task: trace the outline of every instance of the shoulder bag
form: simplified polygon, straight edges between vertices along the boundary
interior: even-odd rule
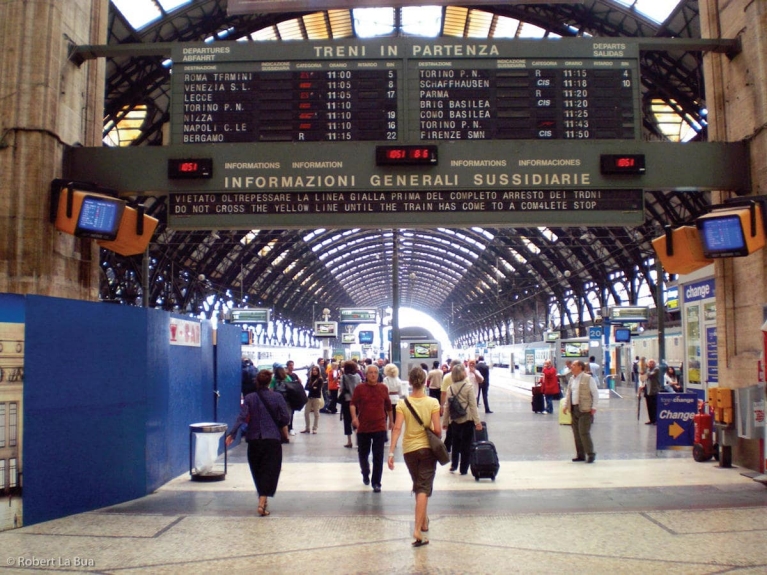
[[[431,428],[425,426],[423,422],[406,397],[404,401],[406,405],[413,415],[416,420],[425,430],[431,451],[435,456],[440,465],[444,465],[450,461],[450,456],[445,445],[439,436],[433,432]]]
[[[257,393],[258,398],[269,414],[271,418],[275,424],[277,426],[281,436],[281,443],[289,443],[289,434],[287,425],[280,426],[278,421],[271,407],[268,402],[264,400],[261,394]]]

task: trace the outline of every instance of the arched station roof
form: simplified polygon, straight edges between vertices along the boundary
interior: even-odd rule
[[[139,305],[146,290],[149,305],[196,314],[209,309],[211,299],[240,306],[270,307],[277,317],[308,329],[319,308],[384,307],[392,305],[392,263],[395,234],[398,244],[400,303],[431,315],[444,326],[453,339],[468,341],[476,334],[511,342],[513,330],[518,341],[554,323],[568,331],[591,323],[601,302],[633,304],[643,290],[653,292],[656,278],[650,241],[664,224],[680,224],[703,212],[710,201],[706,192],[647,191],[645,224],[633,228],[607,227],[500,228],[376,230],[323,228],[299,230],[179,231],[166,228],[166,205],[162,198],[140,198],[161,223],[150,247],[149,276],[145,281],[140,257],[127,258],[102,250],[102,299]],[[441,7],[440,35],[458,37],[523,37],[533,31],[537,37],[651,37],[700,38],[697,1],[681,0],[662,23],[617,0],[585,0],[574,4],[484,5],[480,7]],[[176,9],[165,11],[170,1],[151,0],[159,15],[143,27],[136,27],[110,2],[108,44],[233,40],[268,41],[355,37],[357,23],[352,10],[303,13],[226,16],[226,0],[172,1]],[[104,134],[111,145],[161,145],[169,118],[170,66],[161,57],[124,57],[108,58]],[[667,140],[669,130],[687,129],[694,140],[706,140],[706,123],[700,52],[643,51],[640,56],[644,139]],[[404,36],[402,8],[391,8],[391,35]],[[132,132],[129,142],[114,141]],[[660,104],[665,114],[654,113]]]

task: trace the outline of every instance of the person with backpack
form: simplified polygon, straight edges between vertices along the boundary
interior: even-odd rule
[[[447,390],[443,421],[443,426],[450,426],[452,441],[450,473],[455,473],[458,469],[461,475],[466,475],[469,469],[471,449],[475,430],[482,431],[482,425],[478,413],[474,388],[467,376],[465,367],[460,363],[451,369],[451,383]]]

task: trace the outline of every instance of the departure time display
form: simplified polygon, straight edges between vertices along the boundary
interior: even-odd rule
[[[231,45],[179,48],[174,58],[172,122],[174,143],[317,142],[375,141],[402,144],[471,140],[603,140],[638,139],[641,129],[638,81],[638,49],[636,45],[592,40],[522,42],[496,39],[477,42],[466,40],[391,38],[385,40],[283,44],[277,49],[271,46]],[[395,163],[407,163],[403,158],[389,157]]]

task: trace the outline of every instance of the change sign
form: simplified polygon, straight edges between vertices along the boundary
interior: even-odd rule
[[[697,412],[697,395],[693,393],[659,393],[658,398],[657,429],[656,450],[677,449],[683,447],[692,447],[694,443],[694,418]]]

